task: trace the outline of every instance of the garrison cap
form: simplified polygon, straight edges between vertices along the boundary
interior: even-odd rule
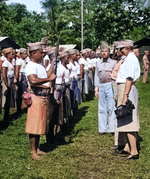
[[[122,48],[127,46],[134,47],[133,41],[131,40],[123,40],[125,41],[120,41],[117,46],[116,48]]]
[[[24,48],[20,48],[20,53],[26,53],[28,51]]]
[[[14,50],[12,49],[14,48],[11,47],[3,49],[3,53],[6,58],[6,55],[12,51]]]
[[[34,43],[29,43],[27,44],[29,48],[29,51],[34,51],[35,50],[42,49],[42,43],[41,42],[38,42]]]
[[[72,49],[68,50],[69,55],[77,54],[75,53],[77,52],[76,49]]]

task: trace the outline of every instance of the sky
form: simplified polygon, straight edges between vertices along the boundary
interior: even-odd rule
[[[146,0],[144,4],[144,7],[150,7],[150,0]]]
[[[16,3],[25,4],[27,6],[27,10],[30,11],[37,11],[35,12],[39,13],[43,12],[43,9],[41,7],[40,0],[9,0],[7,1],[6,2],[7,6],[8,5],[12,3]]]

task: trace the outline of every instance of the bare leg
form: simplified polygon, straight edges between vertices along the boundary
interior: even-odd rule
[[[31,149],[32,159],[37,160],[41,160],[41,158],[37,153],[37,144],[39,140],[39,135],[33,135],[29,134],[30,145]]]
[[[40,155],[44,155],[47,154],[39,149],[39,144],[40,136],[38,134],[37,138],[36,143],[37,154]]]
[[[131,133],[127,133],[127,136],[130,144],[131,150],[130,154],[131,152],[131,155],[137,155],[138,153],[136,143],[136,136],[137,136],[136,132],[129,132]]]
[[[128,133],[124,133],[125,146],[124,149],[126,151],[129,153],[130,153],[130,148],[128,139],[127,134]]]
[[[143,81],[141,82],[146,83],[146,81],[148,74],[148,70],[147,72],[144,68],[143,80]]]
[[[119,132],[115,129],[114,138],[115,143],[111,148],[111,150],[116,150],[114,151],[118,150],[118,136]]]
[[[118,136],[119,132],[116,130],[115,129],[115,133],[114,137],[115,141],[115,145],[118,145]]]
[[[46,153],[40,150],[39,145],[40,136],[38,136],[36,144],[37,152],[38,155],[45,155]]]

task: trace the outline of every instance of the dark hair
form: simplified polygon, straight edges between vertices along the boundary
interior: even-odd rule
[[[134,46],[131,46],[129,47],[131,51],[132,50],[134,49]]]

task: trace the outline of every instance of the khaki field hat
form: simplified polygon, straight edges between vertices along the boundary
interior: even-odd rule
[[[68,51],[63,51],[59,53],[59,58],[62,58],[69,54]]]
[[[68,50],[69,55],[77,54],[76,53],[76,49],[72,49]]]
[[[81,53],[83,56],[86,52],[87,54],[87,49],[83,49],[81,52]]]
[[[116,48],[120,42],[121,41],[116,41],[113,43]]]
[[[106,41],[102,41],[99,43],[101,43],[100,47],[101,51],[105,50],[106,49],[110,49],[110,47]]]
[[[134,47],[133,41],[131,40],[123,40],[125,41],[121,41],[117,44],[116,48],[122,48],[127,46],[132,47]]]
[[[28,51],[24,48],[20,48],[20,53],[26,53]]]
[[[12,49],[14,48],[11,47],[3,49],[3,53],[6,58],[6,55],[12,51],[14,50]]]
[[[42,49],[42,43],[41,42],[38,42],[34,43],[29,43],[27,44],[29,48],[29,51],[34,51],[35,50]]]
[[[48,46],[45,50],[47,55],[50,55],[54,53],[55,51],[56,50],[49,47]]]
[[[92,52],[92,49],[88,48],[85,49],[89,52]]]
[[[43,45],[47,45],[48,43],[48,37],[43,37],[41,40],[41,44]]]

